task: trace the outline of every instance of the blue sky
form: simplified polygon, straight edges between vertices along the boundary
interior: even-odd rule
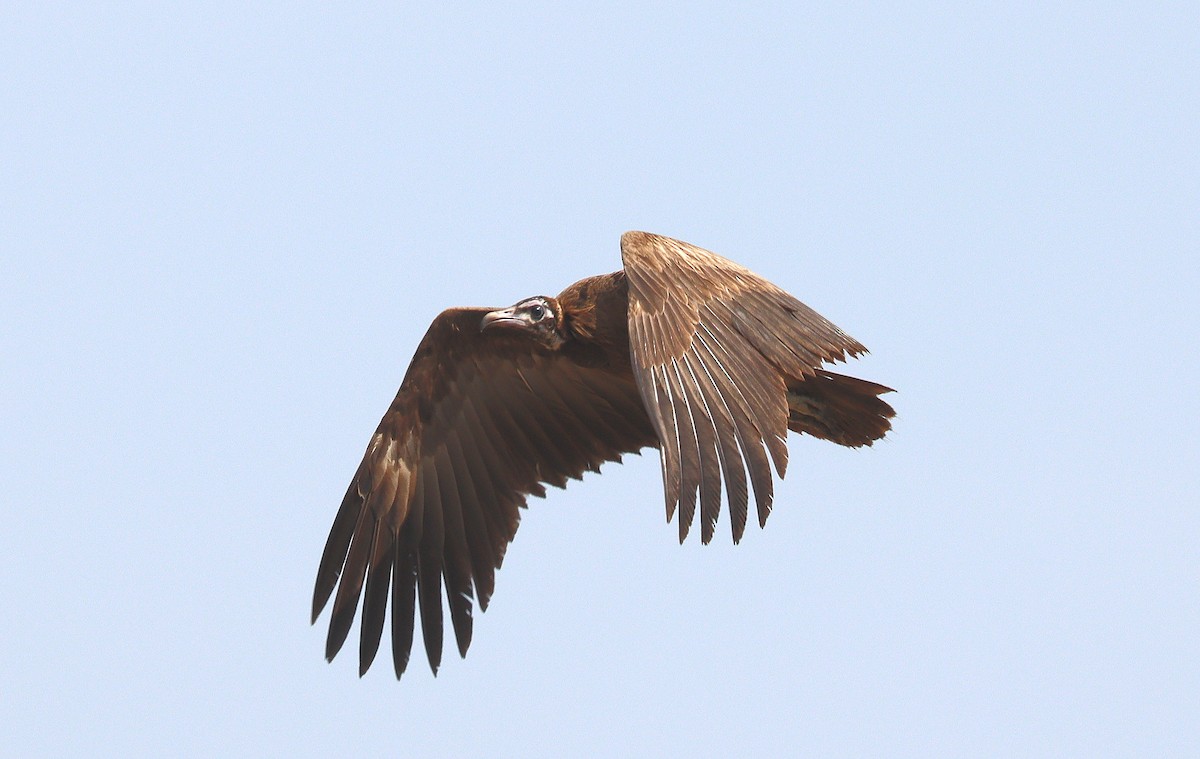
[[[1200,269],[1200,14],[1192,4],[655,5],[357,6],[246,3],[83,5],[36,3],[0,12],[0,353],[3,357],[0,666],[0,719],[13,754],[548,756],[777,755],[1189,755],[1200,740],[1200,441],[1196,432]],[[657,456],[636,457],[531,503],[465,662],[450,655],[436,680],[419,662],[399,684],[384,663],[359,680],[353,655],[323,662],[323,623],[307,625],[312,579],[336,505],[429,320],[448,305],[505,305],[619,267],[618,236],[634,227],[685,239],[737,260],[800,297],[873,350],[847,371],[898,388],[896,432],[864,452],[793,437],[790,466],[766,530],[681,546],[664,518]]]

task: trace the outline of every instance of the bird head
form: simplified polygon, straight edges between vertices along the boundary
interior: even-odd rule
[[[510,307],[490,312],[483,317],[480,328],[482,332],[493,330],[518,331],[527,334],[548,349],[558,349],[565,340],[562,329],[563,317],[558,301],[554,298],[545,296],[538,296],[525,299]]]

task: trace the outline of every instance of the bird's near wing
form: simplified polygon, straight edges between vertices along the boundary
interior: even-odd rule
[[[596,368],[586,368],[508,333],[479,331],[486,309],[454,309],[442,313],[427,330],[394,401],[377,428],[335,518],[318,570],[312,609],[314,622],[335,590],[325,656],[331,660],[341,648],[352,625],[361,594],[360,675],[371,665],[380,643],[390,594],[393,658],[397,678],[408,665],[417,608],[430,665],[436,675],[442,652],[442,581],[460,654],[465,655],[471,639],[473,597],[485,609],[494,587],[494,575],[517,528],[527,494],[545,495],[544,483],[560,486],[607,461],[654,443],[633,378]]]
[[[715,254],[683,242],[643,232],[628,232],[621,237],[622,258],[629,288],[629,326],[632,366],[645,407],[659,437],[668,520],[678,507],[681,543],[689,531],[699,491],[702,542],[709,543],[720,511],[723,474],[735,543],[741,539],[747,519],[747,470],[755,494],[760,525],[765,524],[773,498],[773,481],[764,445],[782,478],[788,461],[785,439],[789,427],[849,445],[865,445],[888,430],[891,408],[876,397],[889,388],[819,370],[822,364],[866,352],[863,346],[813,310],[749,270]],[[858,426],[844,431],[846,420]]]

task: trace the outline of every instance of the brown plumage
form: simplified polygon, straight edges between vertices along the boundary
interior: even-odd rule
[[[760,526],[765,524],[774,497],[771,463],[782,478],[787,464],[786,434],[789,429],[853,447],[869,445],[888,431],[894,410],[878,397],[890,388],[823,370],[820,365],[864,353],[864,347],[804,304],[741,266],[689,244],[644,232],[627,232],[620,240],[624,270],[578,281],[556,297],[531,297],[507,309],[465,308],[446,310],[434,320],[415,354],[396,397],[380,423],[338,510],[319,566],[312,606],[313,622],[334,595],[325,653],[330,660],[342,649],[362,597],[359,671],[367,671],[381,643],[389,596],[393,661],[397,678],[406,670],[418,612],[430,666],[436,675],[442,654],[443,586],[459,651],[464,657],[471,641],[473,598],[485,610],[494,588],[494,575],[517,528],[527,495],[545,496],[544,483],[564,488],[568,479],[651,445],[660,449],[668,521],[678,511],[679,540],[685,540],[699,504],[702,542],[711,541],[725,488],[734,543],[743,537],[752,487]]]

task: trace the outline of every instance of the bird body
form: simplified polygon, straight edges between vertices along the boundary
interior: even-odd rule
[[[679,540],[686,539],[699,500],[703,543],[712,539],[724,488],[734,542],[740,540],[747,520],[749,488],[753,488],[760,525],[764,525],[773,501],[772,463],[781,478],[787,466],[786,434],[789,429],[850,446],[869,445],[888,431],[893,409],[878,397],[890,388],[823,370],[820,365],[865,352],[863,346],[793,297],[739,265],[686,243],[638,231],[622,235],[623,270],[580,280],[555,297],[537,296],[503,309],[451,308],[436,317],[419,345],[395,398],[380,422],[337,513],[320,563],[313,601],[313,621],[334,596],[325,656],[332,660],[348,636],[361,596],[360,675],[371,665],[381,640],[389,598],[394,669],[398,678],[407,666],[418,611],[429,663],[436,675],[442,650],[442,582],[460,654],[464,657],[472,636],[473,598],[485,609],[527,495],[545,496],[544,483],[564,488],[568,479],[650,446],[660,450],[668,519],[678,510]]]

